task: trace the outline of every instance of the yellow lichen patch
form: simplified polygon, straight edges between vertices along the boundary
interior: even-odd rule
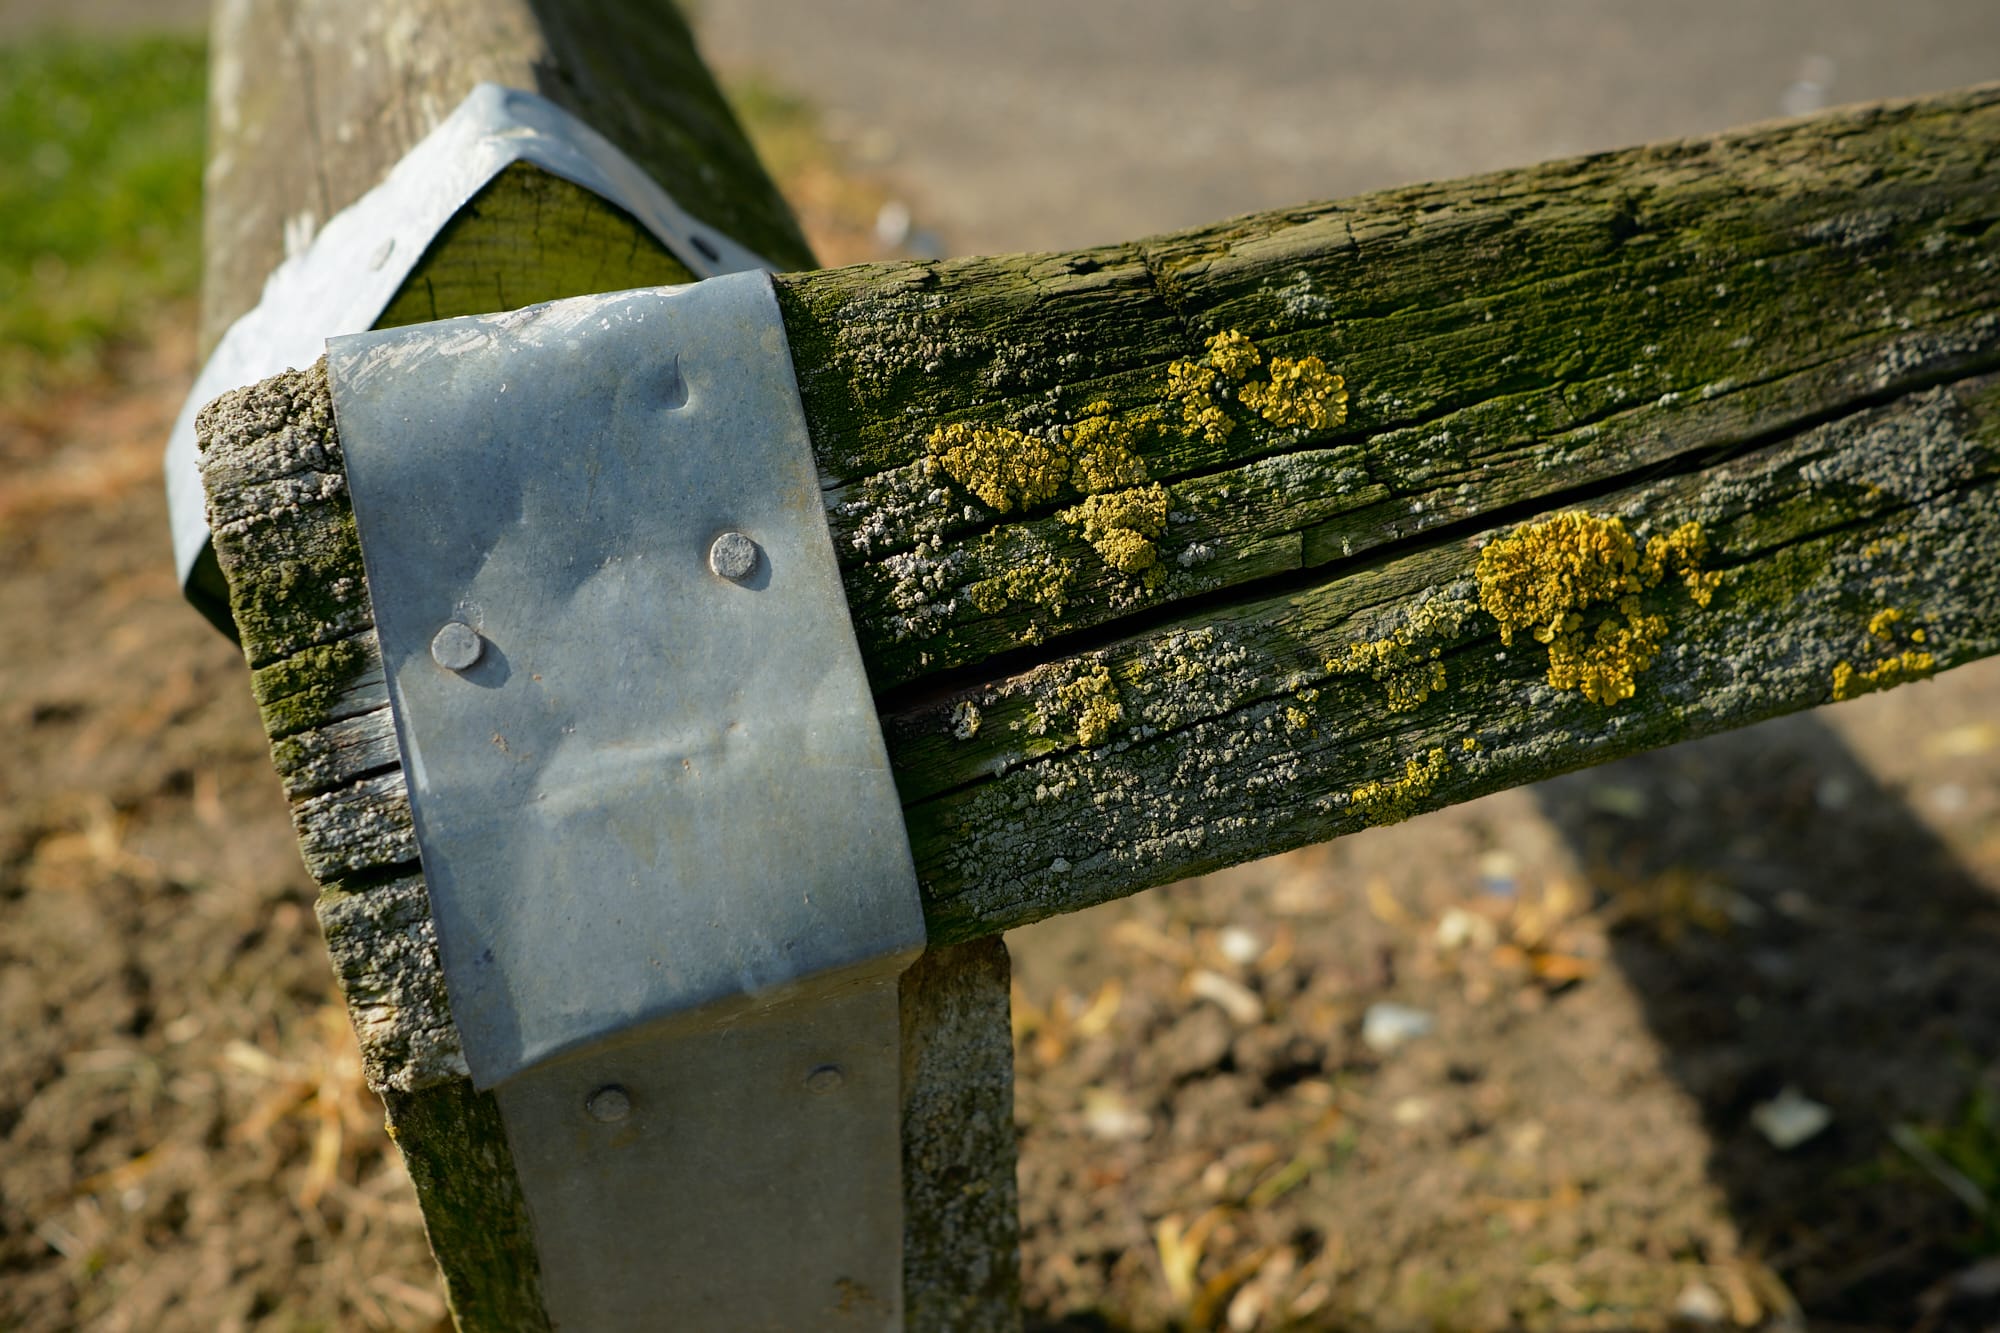
[[[1701,568],[1707,549],[1706,537],[1698,522],[1687,522],[1665,537],[1656,536],[1648,539],[1645,569],[1673,573],[1680,578],[1690,598],[1700,607],[1708,607],[1721,580],[1720,572],[1704,572]]]
[[[1160,429],[1160,409],[1150,407],[1121,419],[1106,400],[1089,403],[1078,419],[1053,437],[1036,436],[1008,428],[954,423],[935,429],[926,441],[932,462],[954,481],[999,513],[1031,508],[1057,497],[1066,489],[1087,498],[1060,516],[1085,530],[1085,537],[1112,567],[1129,574],[1142,574],[1157,566],[1156,539],[1164,534],[1168,501],[1166,488],[1148,484],[1148,472],[1136,446],[1144,434]],[[1023,596],[1059,612],[1072,578],[1070,570],[1016,570],[970,584],[966,593],[976,609],[992,615]]]
[[[1933,675],[1936,668],[1934,656],[1926,651],[1907,649],[1897,654],[1885,657],[1865,671],[1857,671],[1850,663],[1843,661],[1835,666],[1833,674],[1833,700],[1843,701]]]
[[[1481,743],[1474,737],[1469,736],[1462,738],[1460,744],[1462,750],[1469,753],[1476,752],[1481,748]]]
[[[1028,508],[1054,498],[1069,476],[1071,461],[1065,450],[1043,438],[1005,427],[974,425],[963,422],[946,424],[933,431],[926,442],[930,455],[949,477],[999,513]]]
[[[1248,336],[1237,330],[1226,330],[1211,337],[1206,344],[1206,359],[1218,374],[1233,382],[1239,382],[1247,378],[1262,362],[1261,354]]]
[[[1158,556],[1155,540],[1165,534],[1168,514],[1168,494],[1165,488],[1157,484],[1105,494],[1091,495],[1080,504],[1060,512],[1059,518],[1077,528],[1109,566],[1129,575],[1140,575],[1156,569]]]
[[[1599,623],[1589,641],[1580,633],[1557,635],[1549,644],[1548,684],[1558,689],[1578,689],[1590,700],[1610,707],[1636,693],[1636,676],[1646,670],[1657,656],[1668,625],[1662,616],[1636,613],[1629,608],[1624,625],[1610,620]],[[1636,598],[1620,605],[1636,608]]]
[[[1655,660],[1669,628],[1663,615],[1643,613],[1640,595],[1656,587],[1670,573],[1677,575],[1696,606],[1708,606],[1721,576],[1700,569],[1707,543],[1698,523],[1686,523],[1667,536],[1653,536],[1641,547],[1618,518],[1601,519],[1577,511],[1519,527],[1509,536],[1492,541],[1481,551],[1477,568],[1481,605],[1498,622],[1503,644],[1523,629],[1549,649],[1548,684],[1557,689],[1580,689],[1592,701],[1609,707],[1635,694],[1635,678]],[[1586,613],[1602,608],[1607,614],[1586,633]]]
[[[978,581],[966,587],[966,595],[976,609],[986,614],[997,614],[1012,604],[1032,605],[1059,617],[1063,614],[1074,579],[1074,571],[1064,562],[1052,556],[1026,556],[1019,559],[999,575]],[[1035,643],[1041,640],[1039,628],[1032,623],[1022,635],[1023,641]]]
[[[1175,361],[1168,366],[1167,397],[1180,405],[1183,425],[1212,445],[1224,443],[1234,426],[1224,401],[1231,395],[1271,424],[1287,429],[1324,430],[1345,421],[1347,395],[1342,377],[1330,371],[1320,357],[1272,356],[1266,368],[1264,356],[1241,330],[1223,330],[1207,340],[1201,359]],[[1251,379],[1260,368],[1266,369],[1266,379]]]
[[[1047,692],[1037,710],[1030,732],[1042,736],[1059,730],[1073,733],[1084,747],[1094,747],[1104,743],[1123,716],[1123,706],[1107,667],[1097,664]]]
[[[1294,705],[1285,707],[1284,713],[1287,729],[1292,732],[1302,732],[1310,730],[1311,724],[1311,715],[1306,710]]]
[[[1894,632],[1892,628],[1904,618],[1903,612],[1895,608],[1886,608],[1873,615],[1868,624],[1868,633],[1872,636],[1885,641],[1893,641]]]
[[[1400,822],[1417,813],[1419,804],[1434,792],[1437,784],[1446,774],[1448,766],[1446,751],[1441,747],[1433,747],[1421,760],[1414,758],[1407,760],[1404,773],[1400,778],[1370,781],[1350,792],[1350,807],[1368,819],[1371,825],[1380,826]]]
[[[1161,418],[1158,409],[1146,409],[1127,420],[1113,416],[1109,401],[1098,400],[1087,405],[1068,433],[1071,459],[1068,481],[1073,488],[1087,495],[1145,484],[1150,479],[1136,447],[1140,435],[1157,430]]]
[[[1438,596],[1419,606],[1393,634],[1383,638],[1350,644],[1341,656],[1327,660],[1324,665],[1329,674],[1366,674],[1384,686],[1390,712],[1411,711],[1448,684],[1442,653],[1474,609],[1469,601]]]
[[[1913,647],[1883,655],[1870,667],[1860,670],[1847,661],[1837,663],[1833,671],[1833,700],[1843,701],[1933,675],[1936,669],[1935,657],[1922,647]],[[1870,637],[1893,646],[1896,626],[1906,618],[1900,609],[1886,607],[1870,618],[1866,629]],[[1911,643],[1922,646],[1929,640],[1924,627],[1913,627],[1907,635]]]
[[[1347,396],[1342,377],[1329,371],[1317,355],[1298,359],[1277,355],[1271,359],[1268,382],[1244,384],[1237,394],[1243,403],[1273,425],[1317,431],[1328,429],[1345,420]]]
[[[1233,427],[1233,423],[1217,398],[1219,374],[1212,368],[1199,362],[1177,360],[1168,367],[1167,395],[1180,404],[1182,420],[1191,433],[1199,433],[1211,446],[1225,442]]]

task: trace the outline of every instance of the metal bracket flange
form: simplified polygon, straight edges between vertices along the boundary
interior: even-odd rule
[[[371,328],[436,236],[490,180],[515,161],[526,161],[625,208],[699,278],[772,267],[756,254],[686,213],[654,180],[596,131],[546,98],[484,82],[392,168],[381,183],[325,223],[305,248],[272,271],[258,305],[225,331],[183,404],[166,447],[164,467],[178,576],[189,599],[222,629],[231,630],[230,611],[197,575],[198,566],[213,559],[197,457],[195,419],[199,409],[223,392],[317,360],[328,337]]]
[[[769,277],[759,272],[330,340],[329,378],[448,989],[474,1083],[496,1093],[537,1237],[546,1302],[559,1328],[896,1329],[901,1323],[900,1055],[897,978],[923,945],[922,910],[896,792],[840,581],[789,353]]]

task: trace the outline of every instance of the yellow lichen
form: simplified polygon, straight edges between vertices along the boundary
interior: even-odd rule
[[[1902,610],[1894,608],[1885,608],[1871,617],[1867,627],[1868,633],[1872,636],[1885,641],[1893,641],[1893,627],[1904,618]]]
[[[1871,667],[1859,669],[1846,660],[1837,663],[1832,672],[1833,700],[1843,701],[1932,675],[1936,669],[1935,657],[1928,651],[1916,646],[1880,656]],[[1893,646],[1896,626],[1906,618],[1898,608],[1883,608],[1868,620],[1867,631],[1870,637]],[[1929,640],[1924,627],[1913,627],[1907,636],[1912,644],[1922,645]]]
[[[1298,359],[1278,355],[1270,360],[1268,383],[1245,383],[1237,394],[1245,405],[1276,426],[1317,431],[1328,429],[1345,420],[1347,396],[1342,377],[1329,371],[1317,355]]]
[[[999,513],[1030,508],[1054,498],[1070,475],[1071,461],[1065,450],[1041,437],[1008,428],[958,422],[940,426],[927,439],[928,452],[949,477]]]
[[[1110,402],[1099,400],[1086,405],[1080,418],[1070,427],[1069,442],[1072,458],[1068,480],[1073,488],[1087,495],[1145,484],[1149,478],[1136,446],[1139,436],[1157,429],[1161,417],[1158,409],[1146,409],[1125,420],[1113,416]]]
[[[1287,429],[1324,430],[1345,421],[1347,395],[1342,377],[1330,371],[1320,357],[1272,356],[1267,363],[1248,335],[1234,329],[1221,331],[1207,340],[1202,358],[1176,360],[1168,366],[1166,397],[1180,405],[1183,425],[1213,446],[1225,442],[1234,424],[1223,401],[1231,394],[1269,423]],[[1250,378],[1262,366],[1267,377],[1259,381]]]
[[[1474,737],[1468,736],[1461,739],[1461,750],[1469,753],[1478,751],[1481,747],[1480,742]]]
[[[1060,512],[1059,518],[1080,530],[1082,536],[1111,567],[1130,575],[1140,575],[1156,568],[1158,556],[1155,540],[1165,534],[1168,514],[1168,494],[1165,488],[1157,484],[1087,497],[1082,503]]]
[[[971,583],[966,589],[966,595],[976,609],[986,614],[997,614],[1011,604],[1033,605],[1058,617],[1064,612],[1074,579],[1074,571],[1066,564],[1052,556],[1022,558],[998,575]],[[1029,642],[1039,642],[1039,634],[1032,624],[1023,637]]]
[[[1350,792],[1350,807],[1367,818],[1372,825],[1379,826],[1401,822],[1415,814],[1421,802],[1432,794],[1448,770],[1447,752],[1441,747],[1433,747],[1421,760],[1414,758],[1407,760],[1404,773],[1400,778],[1369,781]]]
[[[1037,434],[1003,426],[956,422],[934,428],[926,441],[929,463],[999,514],[1031,509],[1071,491],[1085,499],[1061,513],[1110,567],[1156,588],[1166,577],[1156,542],[1165,535],[1169,492],[1151,481],[1138,444],[1163,428],[1166,418],[1159,404],[1119,414],[1107,398],[1087,403],[1067,426]],[[1320,430],[1344,420],[1346,397],[1343,381],[1316,356],[1265,358],[1247,335],[1233,328],[1210,336],[1199,359],[1171,362],[1163,395],[1168,405],[1178,404],[1183,425],[1212,444],[1224,442],[1234,425],[1227,401],[1232,395],[1272,424],[1288,429]],[[1026,590],[1039,604],[1059,606],[1068,579],[1052,590],[1040,575],[1023,581],[1008,573],[973,582],[965,591],[973,608],[996,615]]]
[[[1602,519],[1575,511],[1519,527],[1511,535],[1490,542],[1480,553],[1477,570],[1482,606],[1498,622],[1503,644],[1523,629],[1549,649],[1548,683],[1556,689],[1577,689],[1594,702],[1609,707],[1634,695],[1636,676],[1651,667],[1669,630],[1665,616],[1643,612],[1641,597],[1671,573],[1678,576],[1692,601],[1707,606],[1721,578],[1700,568],[1707,547],[1700,525],[1690,521],[1666,536],[1653,536],[1641,548],[1618,518]],[[1587,632],[1586,613],[1601,609],[1606,614]]]
[[[1440,658],[1473,609],[1470,601],[1436,596],[1411,612],[1403,625],[1388,637],[1350,644],[1342,655],[1323,663],[1329,674],[1365,674],[1384,685],[1389,712],[1410,712],[1448,684],[1446,669]]]
[[[1261,364],[1262,358],[1251,339],[1238,330],[1226,330],[1211,337],[1206,344],[1207,363],[1219,374],[1233,382],[1239,382],[1245,379]]]
[[[1217,398],[1218,373],[1212,368],[1199,362],[1177,360],[1169,365],[1166,391],[1169,397],[1180,404],[1182,419],[1191,433],[1199,433],[1211,446],[1225,442],[1233,427],[1233,423]]]
[[[1623,626],[1609,619],[1598,624],[1589,641],[1580,633],[1560,634],[1549,642],[1548,684],[1557,689],[1578,689],[1590,700],[1609,707],[1630,697],[1636,692],[1636,676],[1648,668],[1658,653],[1668,626],[1663,616],[1635,613],[1637,599],[1627,599],[1620,604],[1627,617]]]
[[[1305,710],[1296,706],[1287,706],[1283,712],[1288,730],[1295,732],[1309,731],[1311,722],[1311,715]]]
[[[1078,420],[1051,438],[1004,427],[955,422],[934,429],[927,439],[927,452],[947,476],[999,513],[1031,508],[1057,497],[1066,486],[1083,495],[1145,484],[1149,476],[1135,446],[1143,433],[1159,428],[1160,412],[1151,407],[1124,419],[1115,416],[1108,400],[1089,403]]]
[[[951,730],[954,737],[960,741],[971,740],[977,736],[983,721],[982,712],[976,704],[969,700],[962,700],[953,706],[951,713]]]
[[[1104,742],[1124,715],[1122,703],[1107,667],[1097,664],[1047,692],[1030,729],[1033,734],[1045,735],[1053,731],[1069,731],[1086,747],[1094,747]]]

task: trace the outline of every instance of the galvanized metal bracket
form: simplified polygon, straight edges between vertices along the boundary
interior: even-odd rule
[[[234,630],[215,579],[199,577],[201,568],[213,562],[196,446],[195,416],[220,393],[317,360],[328,337],[371,328],[438,233],[498,172],[522,160],[591,191],[628,211],[699,278],[772,267],[767,261],[686,213],[650,176],[585,123],[538,95],[484,82],[392,168],[382,183],[320,227],[310,244],[279,266],[268,278],[259,304],[225,332],[184,402],[168,442],[164,463],[177,571],[187,597],[226,633]]]
[[[768,275],[757,272],[330,340],[332,394],[448,989],[475,1084],[496,1092],[536,1233],[546,1299],[558,1327],[579,1329],[898,1329],[901,1319],[900,1054],[897,977],[923,946],[922,912],[899,802],[841,586],[788,348]]]

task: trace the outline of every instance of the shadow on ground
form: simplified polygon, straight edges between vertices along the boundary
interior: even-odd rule
[[[1973,1214],[1891,1137],[1895,1127],[1963,1125],[1980,1083],[2000,1067],[2000,904],[1954,857],[1903,797],[1879,783],[1827,723],[1804,715],[1572,775],[1536,788],[1537,801],[1602,890],[1646,899],[1656,908],[1613,933],[1613,951],[1667,1056],[1668,1071],[1698,1104],[1714,1143],[1709,1167],[1749,1245],[1783,1275],[1813,1327],[1908,1327],[1914,1310],[1929,1328],[1988,1327],[2000,1309],[1947,1310],[1938,1283],[1972,1262]],[[1789,1151],[1774,1154],[1755,1113],[1790,1088],[1833,1112],[1829,1126]]]

